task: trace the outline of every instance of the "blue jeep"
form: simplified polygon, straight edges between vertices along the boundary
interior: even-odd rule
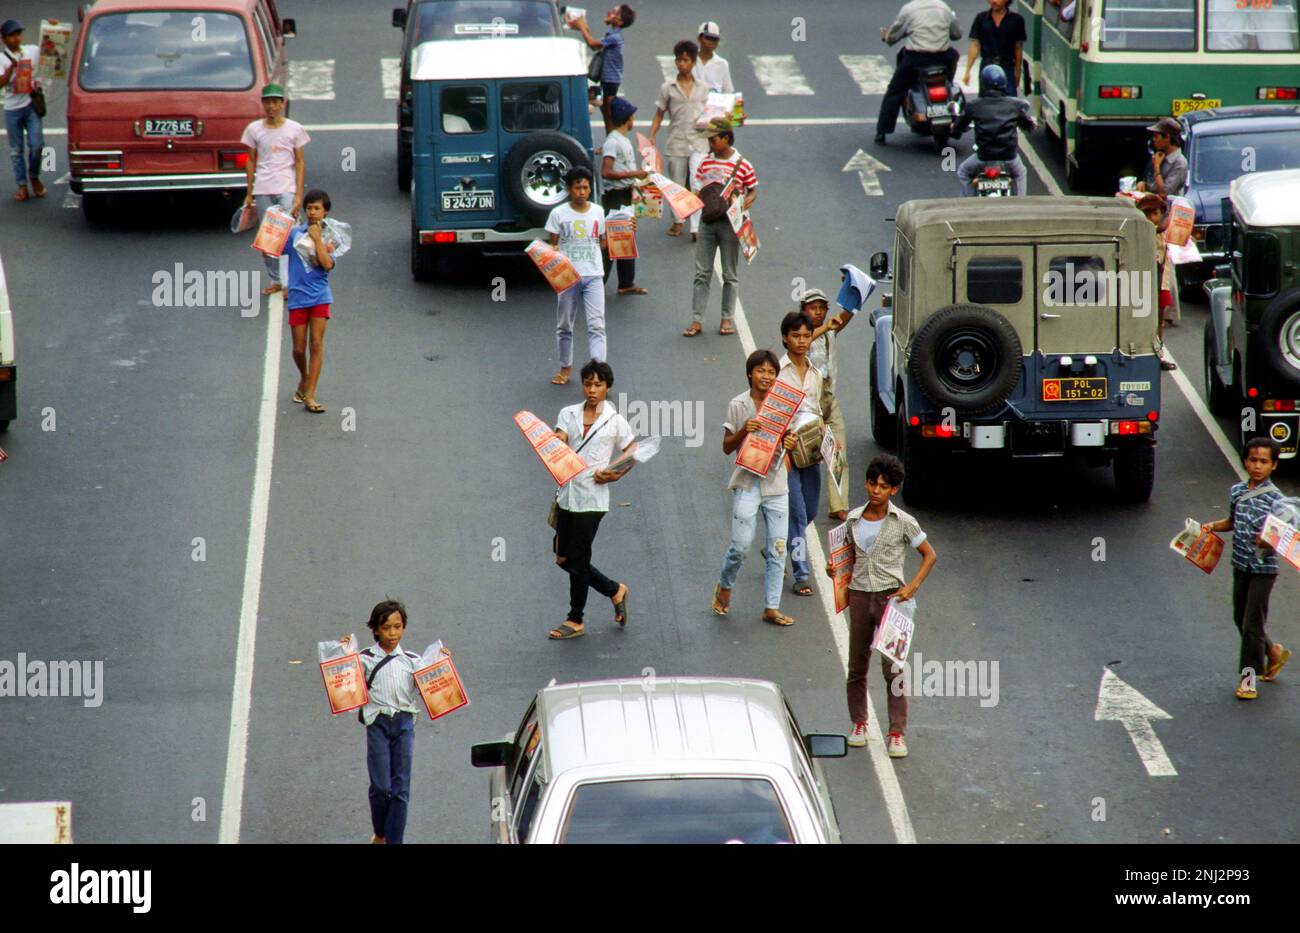
[[[471,249],[488,254],[519,253],[529,240],[545,237],[543,226],[550,211],[568,197],[562,178],[572,165],[591,167],[594,158],[588,102],[586,46],[575,38],[504,38],[479,41],[428,41],[416,47],[412,62],[413,151],[411,249],[412,274],[418,280],[427,282],[454,263],[460,251]]]
[[[872,316],[875,332],[870,362],[872,432],[878,444],[899,448],[906,472],[902,495],[909,505],[923,504],[938,492],[959,457],[1077,457],[1091,465],[1113,464],[1116,487],[1126,501],[1146,501],[1153,489],[1160,404],[1160,369],[1157,350],[1158,293],[1154,228],[1127,198],[1024,197],[1020,198],[912,200],[899,207],[895,232],[893,293]],[[871,276],[879,280],[889,276],[888,256],[877,252],[870,261]]]

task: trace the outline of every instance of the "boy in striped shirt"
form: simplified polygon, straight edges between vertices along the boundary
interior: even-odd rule
[[[733,321],[738,279],[737,272],[739,241],[726,214],[712,221],[702,218],[697,246],[693,296],[693,321],[682,334],[688,337],[697,336],[702,330],[702,321],[708,302],[715,253],[720,253],[722,272],[722,317],[719,335],[732,335],[736,333]],[[734,134],[730,120],[718,119],[711,122],[706,132],[710,151],[700,163],[695,176],[696,190],[701,190],[712,184],[722,184],[726,198],[744,197],[743,207],[748,212],[757,197],[757,178],[752,164],[733,148]]]

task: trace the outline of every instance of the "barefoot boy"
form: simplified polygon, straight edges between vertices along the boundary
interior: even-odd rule
[[[292,400],[302,404],[309,412],[322,413],[326,410],[314,398],[323,362],[323,339],[330,316],[332,297],[328,276],[334,265],[332,246],[325,243],[322,237],[323,223],[331,207],[329,195],[321,189],[311,189],[304,197],[306,222],[293,228],[286,241],[285,252],[288,258],[289,286],[286,303],[293,341],[293,359],[300,372],[300,381]],[[305,236],[309,237],[315,252],[315,263],[304,262],[294,245]],[[308,334],[310,330],[310,359],[308,355]]]

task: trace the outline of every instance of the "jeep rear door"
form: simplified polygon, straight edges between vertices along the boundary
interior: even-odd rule
[[[1030,354],[1035,344],[1034,317],[1035,312],[1033,247],[1025,244],[1000,243],[955,246],[953,296],[954,303],[966,303],[988,307],[1003,315],[1015,330],[1025,356]],[[937,308],[925,308],[931,314]]]
[[[1119,318],[1121,305],[1131,310],[1133,305],[1142,302],[1144,291],[1134,292],[1130,286],[1137,284],[1139,289],[1151,289],[1150,273],[1126,271],[1122,279],[1115,274],[1119,271],[1119,245],[1113,241],[1098,241],[1035,245],[1036,348],[1045,354],[1111,353],[1119,343]],[[1144,292],[1153,312],[1156,299],[1154,293]]]
[[[438,85],[436,95],[431,95],[435,111],[429,124],[432,128],[434,161],[433,170],[435,185],[429,195],[432,212],[441,222],[467,221],[486,226],[492,226],[500,215],[502,192],[496,180],[499,164],[497,127],[498,120],[494,81],[465,81]]]

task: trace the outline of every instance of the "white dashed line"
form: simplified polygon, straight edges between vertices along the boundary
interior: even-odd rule
[[[398,99],[400,87],[400,58],[393,58],[385,57],[380,59],[383,91],[383,97],[387,100],[394,100]]]
[[[894,68],[883,55],[839,55],[840,61],[848,71],[863,95],[883,95],[893,74]]]
[[[288,62],[287,90],[291,100],[308,100],[331,101],[335,100],[334,82],[335,60],[300,60]]]
[[[657,55],[656,59],[661,71],[664,82],[670,82],[675,81],[677,74],[677,70],[674,56],[670,55]]]
[[[767,94],[771,96],[792,95],[811,95],[815,93],[807,82],[793,55],[750,55],[749,58],[757,78]]]

